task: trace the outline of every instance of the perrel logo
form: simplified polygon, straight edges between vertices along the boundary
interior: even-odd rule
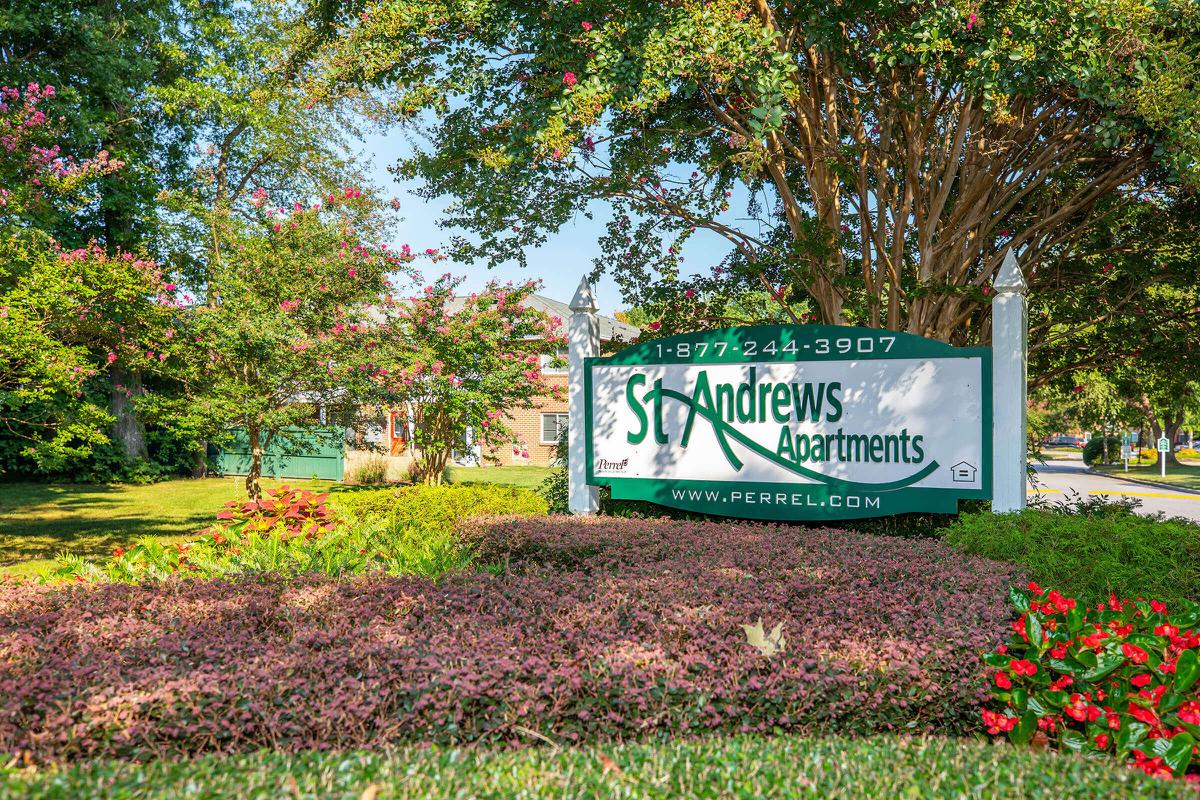
[[[596,465],[596,471],[622,471],[629,465],[629,459],[626,458],[619,462],[609,461],[602,458],[597,460]]]

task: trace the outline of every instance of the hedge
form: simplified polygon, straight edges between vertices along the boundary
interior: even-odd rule
[[[506,572],[447,575],[441,580],[377,575],[337,580],[319,576],[60,586],[0,585],[0,752],[21,752],[39,761],[251,750],[374,747],[392,743],[527,742],[529,729],[563,743],[668,733],[793,731],[862,734],[886,731],[961,733],[979,729],[979,703],[985,696],[977,654],[996,647],[1007,628],[1006,588],[1025,579],[993,561],[967,557],[938,542],[779,526],[606,519],[529,518],[468,531],[484,553],[508,563]],[[770,657],[749,644],[743,627],[761,619],[767,632],[780,625],[786,649]]]
[[[1200,526],[1182,519],[1164,520],[1137,515],[1127,508],[1096,505],[1097,513],[1075,515],[1032,509],[1014,515],[964,514],[946,530],[946,542],[970,554],[1011,562],[1027,570],[1036,581],[1091,604],[1104,601],[1113,593],[1121,597],[1155,599],[1170,603],[1180,600],[1200,600]]]
[[[546,747],[508,751],[411,748],[384,752],[284,753],[267,752],[183,761],[158,760],[145,765],[108,761],[80,764],[65,770],[25,771],[0,777],[0,791],[34,800],[67,800],[102,796],[110,800],[163,800],[237,797],[246,800],[273,800],[280,797],[397,800],[401,798],[515,798],[686,798],[897,798],[1012,797],[1053,800],[1069,797],[1195,798],[1197,793],[1181,783],[1152,779],[1130,769],[1071,756],[961,740],[880,736],[863,739],[736,736],[557,750]]]

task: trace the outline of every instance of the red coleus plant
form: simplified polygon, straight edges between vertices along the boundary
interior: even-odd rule
[[[301,536],[313,539],[331,531],[340,523],[327,504],[328,493],[318,493],[284,486],[271,490],[258,500],[236,500],[225,503],[225,510],[218,513],[219,527],[214,532],[214,537],[231,534],[276,533],[285,539]]]
[[[983,722],[990,735],[1006,734],[1015,743],[1026,743],[1043,738],[1063,748],[1089,755],[1108,753],[1151,775],[1172,776],[1200,781],[1200,605],[1185,602],[1172,609],[1157,601],[1111,599],[1093,608],[1031,582],[1026,590],[1012,589],[1009,596],[1020,615],[1012,624],[1011,641],[984,657],[992,697],[983,711]]]

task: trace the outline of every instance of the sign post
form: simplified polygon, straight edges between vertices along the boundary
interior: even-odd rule
[[[1027,435],[1027,305],[1025,295],[1027,285],[1015,257],[1010,249],[994,282],[995,296],[992,303],[993,399],[994,418],[993,483],[992,511],[996,513],[1020,511],[1026,507]]]
[[[585,277],[581,281],[570,306],[572,312],[568,327],[568,397],[569,403],[568,426],[568,507],[571,514],[588,515],[598,512],[598,489],[587,482],[586,409],[585,389],[587,361],[599,355],[599,333],[596,302],[590,285]]]
[[[1131,456],[1131,437],[1129,433],[1122,434],[1121,450],[1124,466],[1124,471],[1128,473],[1129,464],[1129,460]]]
[[[1157,449],[1159,453],[1160,467],[1160,476],[1165,478],[1166,474],[1166,464],[1167,456],[1170,451],[1170,442],[1167,437],[1163,436],[1157,440]]]
[[[636,344],[609,357],[588,359],[585,373],[586,451],[583,460],[588,484],[609,486],[613,496],[723,516],[775,520],[826,520],[870,517],[916,511],[955,512],[960,498],[988,499],[993,493],[992,349],[958,348],[934,340],[885,330],[843,326],[788,325],[733,328],[680,335]]]

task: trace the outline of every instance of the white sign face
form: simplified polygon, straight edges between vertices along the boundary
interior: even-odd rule
[[[954,510],[960,497],[990,497],[990,351],[959,349],[921,338],[870,329],[812,326],[740,328],[650,342],[589,364],[588,405],[589,483],[611,486],[615,498],[640,499],[722,515],[774,519],[837,519],[924,510]]]
[[[1166,453],[1170,452],[1170,443],[1168,438],[1164,436],[1158,439],[1157,444],[1157,450],[1161,453]]]

